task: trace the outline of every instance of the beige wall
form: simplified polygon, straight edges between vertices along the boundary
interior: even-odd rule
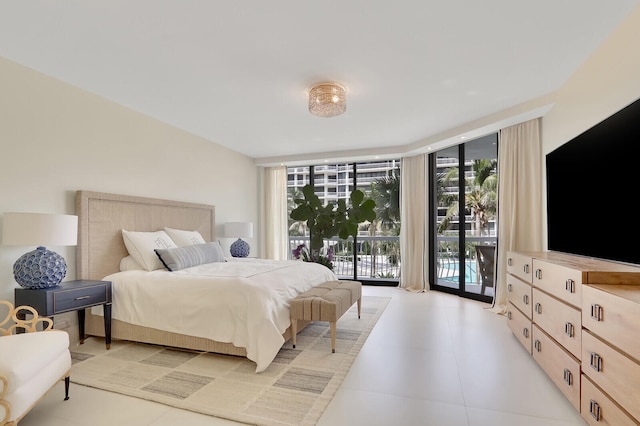
[[[640,56],[638,52],[640,45],[640,7],[637,8],[586,61],[557,93],[556,103],[542,119],[542,131],[543,153],[546,154],[640,98]],[[546,204],[542,206],[545,242],[546,248]],[[546,200],[546,181],[543,185]]]
[[[222,236],[221,224],[228,221],[252,221],[258,227],[258,169],[250,158],[48,77],[0,58],[0,214],[10,211],[74,214],[74,193],[80,189],[211,204],[216,206],[217,235]],[[12,266],[16,259],[31,248],[0,246],[0,299],[13,300],[13,288],[17,285],[13,279]],[[53,248],[67,259],[69,270],[65,280],[75,279],[75,247]],[[249,241],[253,250],[259,248],[258,232],[254,232],[255,239]],[[221,239],[227,246],[231,240]]]
[[[640,48],[640,7],[637,8],[586,61],[557,93],[557,101],[550,111],[544,115],[542,122],[543,151],[546,154],[636,100],[640,98],[640,57],[638,53]]]

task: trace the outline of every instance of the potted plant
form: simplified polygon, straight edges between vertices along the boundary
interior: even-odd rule
[[[346,239],[350,236],[356,237],[358,230],[358,224],[368,221],[372,221],[376,218],[375,203],[372,199],[365,199],[365,194],[360,190],[355,190],[350,193],[351,206],[347,207],[345,200],[338,200],[337,204],[330,203],[325,206],[315,193],[312,185],[306,185],[302,188],[303,198],[294,200],[297,207],[291,211],[290,217],[294,220],[301,221],[306,221],[310,236],[309,253],[303,253],[303,247],[298,247],[296,259],[302,256],[303,260],[321,263],[332,269],[331,259],[326,256],[321,256],[321,251],[324,246],[324,240],[337,236],[342,239]]]

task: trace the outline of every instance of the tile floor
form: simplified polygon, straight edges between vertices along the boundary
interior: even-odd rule
[[[517,426],[585,425],[579,414],[520,345],[505,325],[505,317],[488,312],[489,305],[437,292],[413,293],[395,288],[364,286],[363,293],[369,295],[391,296],[392,300],[369,337],[341,387],[320,420],[319,426],[358,425]],[[72,384],[70,401],[62,402],[63,387],[60,383],[20,422],[20,426],[99,426],[103,425],[138,426],[179,426],[231,425],[235,423],[172,408],[151,402]]]

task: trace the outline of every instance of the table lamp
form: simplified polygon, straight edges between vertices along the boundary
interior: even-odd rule
[[[240,238],[252,238],[253,234],[253,224],[250,222],[229,222],[224,224],[224,232],[226,237],[234,238],[238,238],[230,247],[230,254],[234,257],[247,257],[250,251],[250,247],[248,243]]]
[[[17,260],[13,267],[14,277],[20,286],[32,289],[38,289],[54,287],[58,285],[66,275],[67,269],[66,261],[61,255],[45,248],[44,246],[72,246],[77,244],[77,236],[78,220],[77,216],[69,215],[30,213],[3,213],[2,239],[3,245],[26,246],[37,246],[36,250],[26,253]]]

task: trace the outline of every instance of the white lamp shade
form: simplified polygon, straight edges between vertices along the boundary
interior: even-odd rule
[[[227,222],[224,226],[224,233],[225,237],[232,238],[253,238],[253,223],[249,222]]]
[[[33,213],[4,213],[2,221],[2,241],[4,245],[25,246],[73,246],[77,244],[78,217],[74,215],[46,214]]]

